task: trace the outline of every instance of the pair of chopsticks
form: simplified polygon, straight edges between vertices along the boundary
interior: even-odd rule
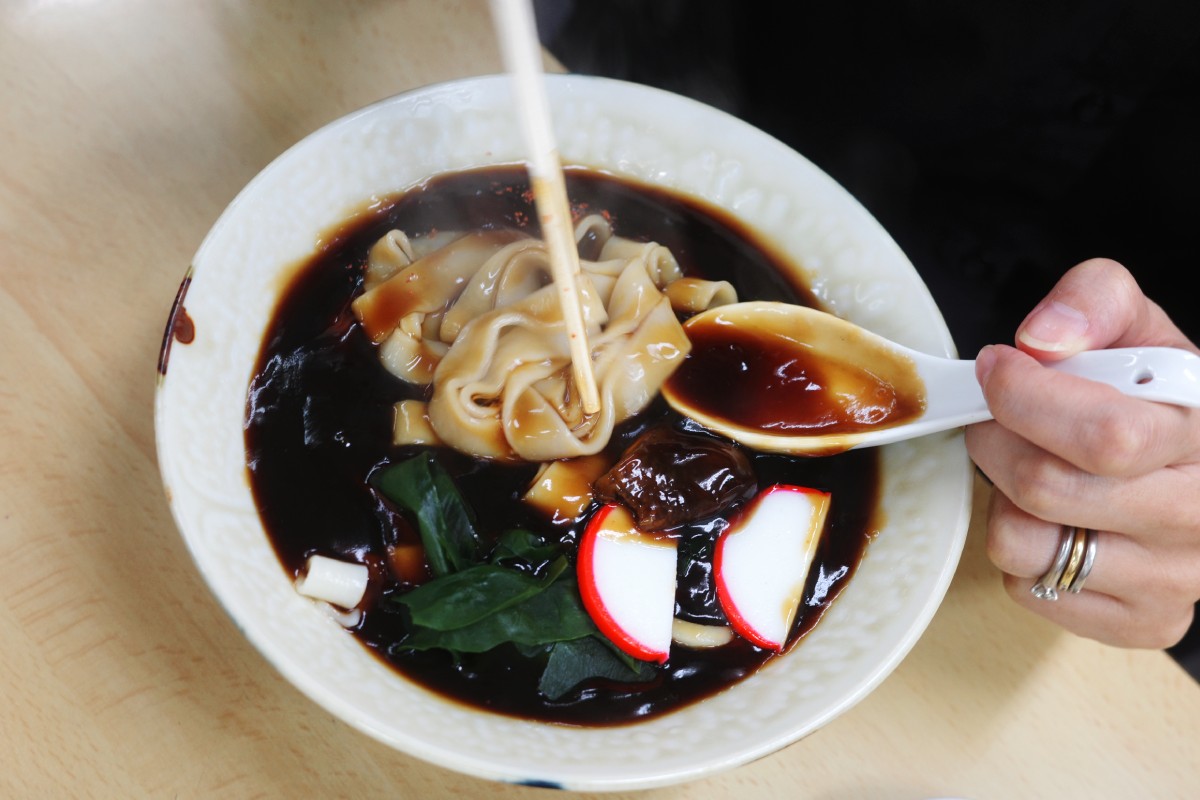
[[[520,120],[529,158],[529,173],[537,212],[549,257],[553,279],[558,291],[568,336],[573,375],[585,415],[599,413],[600,405],[577,280],[580,269],[563,172],[552,128],[549,106],[542,78],[541,54],[530,0],[491,0],[492,11],[506,67],[513,78]]]

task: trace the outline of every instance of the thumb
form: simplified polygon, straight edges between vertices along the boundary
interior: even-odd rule
[[[1085,350],[1101,349],[1116,346],[1132,346],[1178,344],[1183,337],[1157,306],[1144,296],[1131,274],[1117,262],[1106,259],[1092,259],[1076,266],[1066,273],[1046,297],[1030,313],[1018,328],[1016,342],[1018,347],[1042,360],[1058,360]]]

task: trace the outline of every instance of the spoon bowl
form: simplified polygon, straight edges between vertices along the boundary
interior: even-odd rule
[[[775,302],[747,302],[717,307],[690,318],[684,327],[696,347],[664,387],[663,394],[674,409],[703,427],[761,451],[800,455],[827,455],[855,448],[882,445],[988,420],[992,416],[977,380],[974,361],[938,357],[907,348],[828,313],[806,307]],[[1046,365],[1052,369],[1107,384],[1132,397],[1184,406],[1200,407],[1200,356],[1176,348],[1150,347],[1089,351]]]

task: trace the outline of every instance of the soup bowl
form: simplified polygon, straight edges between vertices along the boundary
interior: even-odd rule
[[[969,516],[971,473],[960,431],[883,447],[879,528],[856,573],[819,623],[798,645],[748,678],[706,699],[645,721],[611,727],[565,726],[495,714],[449,700],[407,679],[388,666],[295,590],[263,529],[248,482],[243,428],[248,388],[270,317],[290,275],[319,245],[319,236],[375,197],[396,193],[438,173],[524,160],[508,78],[489,76],[429,86],[385,100],[324,126],[278,157],[237,195],[201,244],[182,284],[168,326],[156,399],[156,435],[162,478],[178,528],[206,582],[238,627],[279,673],[324,709],[372,737],[429,762],[488,779],[592,791],[643,788],[696,779],[749,762],[798,741],[856,704],[892,672],[922,634],[944,596],[962,549]],[[548,76],[547,86],[563,163],[590,167],[701,199],[740,219],[763,241],[785,255],[827,309],[897,342],[935,355],[954,356],[953,343],[935,304],[912,265],[877,222],[843,189],[798,153],[739,119],[688,99],[635,84],[577,76]]]

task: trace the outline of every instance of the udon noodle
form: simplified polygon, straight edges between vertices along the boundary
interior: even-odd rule
[[[406,401],[397,409],[394,444],[443,444],[479,458],[543,462],[595,454],[608,444],[614,427],[644,410],[691,348],[677,316],[736,301],[736,292],[728,282],[686,278],[670,250],[658,244],[616,237],[609,222],[595,213],[579,221],[574,236],[596,258],[581,260],[580,296],[601,402],[599,414],[585,415],[571,376],[569,342],[557,290],[552,281],[547,251],[542,241],[509,229],[469,232],[423,254],[402,231],[391,231],[371,248],[366,268],[365,291],[352,305],[370,338],[378,343],[384,368],[403,381],[433,385],[429,402]]]

